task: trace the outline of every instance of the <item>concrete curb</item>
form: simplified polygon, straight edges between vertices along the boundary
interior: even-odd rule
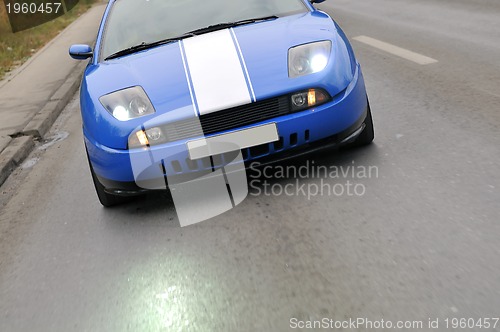
[[[38,89],[44,89],[42,98],[38,97],[35,104],[35,108],[25,112],[26,116],[21,121],[16,120],[15,126],[5,126],[9,130],[3,130],[0,140],[0,186],[4,183],[17,166],[19,166],[33,149],[37,140],[44,138],[55,121],[79,88],[82,74],[88,61],[70,62],[67,48],[76,38],[83,43],[91,44],[95,39],[94,29],[99,25],[107,1],[97,1],[95,5],[73,22],[22,65],[12,72],[0,82],[0,90],[6,87],[8,83],[22,75],[27,75],[21,78],[22,82],[35,85],[30,91],[34,93],[43,92]],[[47,75],[44,67],[37,67],[47,65],[53,75],[48,78],[49,84],[45,86],[39,82],[30,82],[30,74],[41,75]],[[57,71],[58,63],[64,56],[65,62],[61,66],[61,72]],[[57,56],[52,58],[49,52],[56,52]],[[24,121],[29,122],[23,128]],[[19,98],[22,105],[25,101]],[[47,76],[41,76],[40,80]],[[76,23],[81,25],[75,27]],[[28,96],[26,102],[30,101]]]
[[[20,165],[33,149],[35,145],[34,140],[44,137],[67,104],[79,88],[81,79],[86,62],[81,62],[75,66],[75,68],[47,102],[43,108],[33,117],[20,134],[20,137],[13,138],[3,150],[0,150],[0,186],[4,183],[13,171]]]
[[[24,136],[13,139],[7,147],[0,154],[0,185],[4,183],[9,176],[15,169],[16,167],[20,165],[29,154],[34,146],[34,142],[31,136]]]
[[[59,115],[75,93],[79,88],[82,75],[86,62],[80,62],[75,68],[66,80],[52,96],[45,105],[30,121],[21,132],[22,135],[28,136],[32,136],[36,138],[43,138]]]

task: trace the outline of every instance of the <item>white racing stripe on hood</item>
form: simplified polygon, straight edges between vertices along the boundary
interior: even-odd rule
[[[244,57],[238,40],[233,28],[230,28],[230,31],[233,38],[238,51],[239,52],[240,60],[244,68],[248,86],[251,92],[252,100],[254,103],[256,100],[255,93],[252,84],[248,71]]]
[[[252,100],[236,47],[229,30],[226,29],[186,39],[183,42],[188,67],[198,108],[199,114],[201,115],[233,107],[244,104],[250,103]]]
[[[197,108],[197,105],[194,98],[194,93],[192,87],[191,79],[188,71],[183,46],[182,39],[180,43],[179,42],[180,51],[182,59],[184,69],[187,81],[191,99],[194,111],[196,116],[198,117],[199,115]]]

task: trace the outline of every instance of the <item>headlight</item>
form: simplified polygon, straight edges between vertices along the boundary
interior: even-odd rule
[[[102,105],[105,107],[107,111],[120,121],[125,121],[154,113],[155,112],[154,108],[142,87],[138,86],[128,88],[111,93],[100,97],[99,99]]]
[[[289,50],[288,55],[289,77],[293,78],[319,72],[323,70],[327,66],[331,51],[331,41],[321,41],[294,47]]]

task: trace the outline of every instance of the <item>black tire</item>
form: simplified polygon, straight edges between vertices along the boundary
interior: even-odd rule
[[[367,111],[367,115],[363,123],[365,127],[358,137],[357,137],[355,141],[347,145],[347,148],[364,146],[369,144],[373,141],[374,137],[374,130],[372,117],[371,110],[369,102],[368,101]]]
[[[105,192],[104,187],[99,181],[95,173],[91,163],[87,151],[87,157],[92,178],[98,198],[101,204],[105,207],[110,207],[124,203],[130,201],[130,197],[127,197],[109,194],[110,193]]]

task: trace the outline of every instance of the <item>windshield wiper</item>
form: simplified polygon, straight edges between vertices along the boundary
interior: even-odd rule
[[[124,56],[130,54],[162,45],[174,42],[183,39],[195,36],[195,34],[191,33],[187,33],[177,37],[169,38],[149,43],[143,42],[142,43],[122,50],[108,56],[103,60],[109,60]]]
[[[194,30],[180,36],[161,40],[154,42],[148,43],[144,42],[140,44],[127,48],[107,56],[104,60],[110,60],[140,51],[177,41],[197,35],[207,33],[232,27],[254,23],[261,21],[272,20],[280,17],[273,15],[272,16],[268,16],[248,19],[232,22],[221,23],[212,25],[202,28]]]
[[[271,20],[279,18],[278,16],[274,15],[270,16],[268,16],[248,19],[240,20],[240,21],[220,23],[212,25],[202,28],[191,31],[189,33],[197,35],[225,29],[238,26],[243,25],[254,23],[261,21]]]

